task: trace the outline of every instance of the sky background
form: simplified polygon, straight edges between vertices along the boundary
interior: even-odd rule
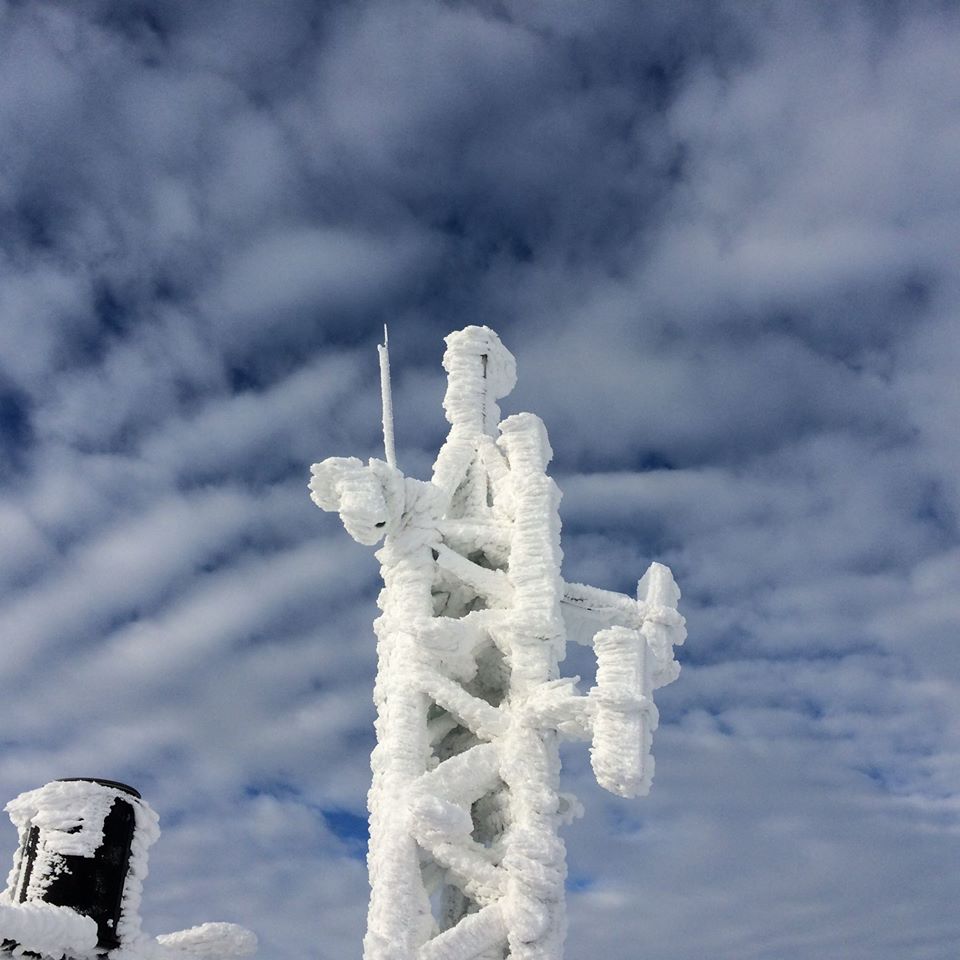
[[[569,960],[955,960],[960,934],[960,541],[960,11],[955,3],[570,0],[303,2],[296,0],[0,0],[0,701],[3,705],[0,802],[57,777],[98,775],[134,784],[162,816],[144,899],[144,927],[154,935],[216,918],[255,928],[264,960],[348,960],[359,955],[365,920],[364,816],[372,741],[376,560],[307,499],[309,464],[331,455],[381,455],[376,343],[390,322],[399,464],[424,479],[444,435],[442,336],[471,322],[491,325],[518,359],[519,383],[503,412],[536,411],[549,428],[563,500],[565,577],[628,593],[653,558],[672,566],[690,629],[680,681],[658,693],[657,778],[649,799],[623,802],[595,786],[582,744],[566,752],[565,783],[587,805],[586,817],[569,828]],[[0,855],[13,855],[16,831],[2,824]],[[566,672],[590,671],[578,653]]]

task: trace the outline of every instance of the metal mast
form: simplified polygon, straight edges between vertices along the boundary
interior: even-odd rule
[[[672,648],[686,636],[676,605],[680,595],[668,567],[654,563],[639,583],[637,599],[562,580],[558,487],[545,471],[552,455],[543,422],[528,412],[500,420],[497,404],[515,385],[515,361],[491,329],[473,326],[447,336],[445,413],[451,428],[428,483],[406,478],[389,461],[331,458],[313,466],[310,492],[321,509],[339,512],[348,532],[362,544],[385,543],[377,553],[385,586],[378,601],[377,746],[372,756],[369,865],[371,892],[364,960],[561,960],[565,932],[564,902],[565,858],[559,827],[581,812],[576,799],[559,791],[561,737],[591,741],[591,759],[599,784],[623,797],[646,794],[652,777],[651,736],[658,719],[651,693],[679,675]],[[596,685],[584,695],[558,672],[568,638],[593,646],[598,662]],[[385,442],[392,460],[392,418],[384,414]]]

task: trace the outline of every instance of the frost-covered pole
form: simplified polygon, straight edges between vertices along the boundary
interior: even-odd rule
[[[384,324],[384,343],[378,346],[380,369],[382,409],[382,422],[385,456],[387,464],[392,467],[396,466],[391,380],[390,374],[388,327]]]
[[[667,567],[653,563],[639,584],[637,599],[562,580],[558,489],[546,472],[551,453],[544,424],[532,414],[517,414],[500,423],[497,403],[515,384],[515,360],[488,327],[470,327],[448,336],[444,364],[449,380],[443,406],[451,429],[427,483],[404,477],[391,463],[334,457],[313,466],[312,497],[321,508],[339,512],[347,531],[362,544],[386,543],[377,554],[385,586],[378,601],[377,745],[372,760],[369,864],[371,892],[364,960],[561,960],[564,935],[564,847],[557,830],[580,811],[575,798],[559,793],[559,738],[590,739],[592,764],[600,785],[624,797],[648,791],[654,765],[648,751],[657,720],[651,692],[678,676],[672,650],[686,635],[676,605],[680,594]],[[577,692],[575,679],[558,676],[568,637],[594,647],[598,659],[597,684],[586,695]]]

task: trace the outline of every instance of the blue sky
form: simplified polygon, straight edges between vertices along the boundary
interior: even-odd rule
[[[162,816],[144,901],[144,926],[155,934],[217,918],[254,927],[270,960],[359,957],[366,902],[362,831],[372,722],[376,561],[307,499],[309,463],[330,456],[380,453],[376,341],[390,322],[399,463],[424,478],[444,434],[442,336],[471,322],[493,326],[518,359],[519,383],[503,411],[534,410],[549,428],[563,500],[565,576],[628,592],[653,558],[674,568],[689,629],[681,680],[660,692],[656,785],[646,801],[622,801],[596,788],[583,747],[569,750],[564,778],[588,811],[567,833],[571,872],[569,957],[617,960],[954,960],[960,935],[960,646],[959,642],[960,338],[960,9],[951,2],[432,2],[0,1],[0,698],[5,705],[0,800],[60,776],[99,775],[135,784]],[[3,825],[0,847],[14,851],[14,828]]]

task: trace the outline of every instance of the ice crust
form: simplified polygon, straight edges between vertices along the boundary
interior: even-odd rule
[[[98,933],[95,921],[68,908],[39,902],[14,905],[0,902],[0,925],[4,938],[15,941],[26,949],[46,957],[61,957],[65,954],[81,957],[93,956],[97,945]]]
[[[103,823],[117,798],[132,806],[135,826],[121,903],[121,916],[116,930],[121,946],[106,953],[110,960],[188,960],[192,957],[219,960],[250,955],[256,950],[256,935],[232,923],[211,923],[153,939],[141,931],[140,908],[144,880],[148,873],[148,849],[160,836],[159,817],[144,800],[98,781],[55,781],[18,796],[4,807],[18,829],[20,843],[0,901],[0,940],[15,941],[14,954],[32,953],[55,960],[65,956],[77,960],[92,960],[105,954],[98,946],[97,922],[69,908],[43,902],[44,881],[66,868],[65,856],[92,857],[103,842]],[[39,827],[41,837],[23,902],[19,902],[21,892],[16,889],[21,870],[21,859],[31,827]]]
[[[371,545],[386,537],[377,555],[384,583],[376,627],[379,661],[375,690],[377,743],[371,762],[369,873],[371,892],[364,960],[561,960],[566,926],[564,911],[565,851],[557,828],[583,811],[575,797],[559,791],[561,738],[589,740],[593,768],[602,787],[627,798],[648,792],[654,770],[650,747],[658,719],[652,693],[680,673],[672,649],[685,638],[684,621],[676,609],[680,594],[668,568],[655,562],[638,585],[637,599],[562,580],[558,488],[546,471],[552,455],[545,427],[533,413],[515,414],[500,423],[497,403],[516,383],[515,361],[491,329],[474,326],[449,335],[443,363],[449,378],[443,406],[451,428],[429,482],[413,481],[382,461],[334,457],[312,466],[311,497],[324,510],[337,511],[354,540]],[[597,683],[586,695],[559,672],[568,636],[597,651]]]

